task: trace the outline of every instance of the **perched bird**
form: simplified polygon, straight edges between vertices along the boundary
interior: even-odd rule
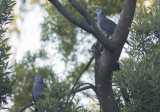
[[[45,97],[45,95],[43,93],[47,92],[43,89],[48,87],[44,84],[44,83],[42,78],[38,77],[36,77],[34,83],[34,87],[33,85],[32,91],[33,99],[35,103],[40,99],[44,99]]]
[[[97,24],[99,29],[103,34],[109,38],[111,36],[112,36],[113,33],[116,27],[116,23],[106,17],[105,14],[102,9],[96,9],[95,13],[96,13],[98,17],[97,18]],[[127,40],[126,43],[130,45],[130,44]]]

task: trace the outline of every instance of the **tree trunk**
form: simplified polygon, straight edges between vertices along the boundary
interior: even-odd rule
[[[101,108],[102,108],[103,112],[119,112],[119,110],[116,100],[115,102],[114,94],[112,88],[112,78],[111,76],[112,72],[118,69],[118,64],[116,63],[116,59],[114,55],[115,54],[110,53],[108,50],[104,49],[101,56],[100,57],[97,61],[95,60],[96,63],[95,64],[96,67],[95,72],[96,73],[95,76],[95,81],[96,89],[97,93]]]
[[[103,112],[118,112],[120,111],[118,107],[118,105],[115,99],[112,87],[112,75],[113,71],[115,71],[119,69],[119,66],[117,62],[118,61],[123,47],[126,40],[128,36],[129,32],[128,28],[130,27],[132,22],[135,10],[136,2],[136,0],[125,0],[121,16],[118,24],[112,36],[111,40],[113,40],[117,46],[115,51],[113,52],[109,51],[108,49],[104,49],[101,55],[99,58],[95,58],[95,81],[97,96],[101,107]]]

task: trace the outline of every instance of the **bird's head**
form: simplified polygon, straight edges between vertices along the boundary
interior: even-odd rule
[[[102,15],[104,15],[104,13],[102,9],[96,9],[95,13],[99,16]]]
[[[43,79],[40,77],[35,77],[35,82],[34,80],[35,83],[39,82],[43,82]]]

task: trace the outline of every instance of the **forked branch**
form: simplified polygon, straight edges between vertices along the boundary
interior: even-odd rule
[[[95,26],[95,23],[89,13],[82,7],[78,4],[76,0],[68,0],[75,9],[82,15],[89,24]]]
[[[93,27],[85,22],[77,18],[70,13],[67,9],[63,7],[61,3],[57,0],[49,0],[57,9],[62,15],[72,23],[81,28],[90,33],[93,33]]]
[[[95,27],[93,20],[92,20],[90,15],[89,14],[85,9],[81,7],[77,8],[77,6],[80,6],[76,1],[72,2],[74,1],[70,0],[72,4],[79,13],[81,13],[81,15],[85,18],[88,23],[85,22],[77,18],[70,13],[67,9],[63,7],[61,3],[57,0],[49,0],[57,9],[62,15],[72,23],[81,28],[89,33],[90,33],[95,36],[96,39],[101,43],[103,47],[108,49],[109,51],[113,52],[115,51],[117,46],[116,45],[114,42],[109,40],[109,38],[108,38],[104,35],[103,34],[97,27]],[[90,25],[91,24],[93,25]]]
[[[95,86],[91,84],[82,88],[79,88],[74,90],[69,94],[74,94],[78,92],[83,91],[88,89],[92,89],[96,94],[95,87]]]

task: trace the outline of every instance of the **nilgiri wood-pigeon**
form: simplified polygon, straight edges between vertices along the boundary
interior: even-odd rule
[[[45,97],[45,95],[43,93],[47,92],[43,89],[48,87],[44,84],[44,83],[42,78],[38,77],[36,77],[34,83],[34,87],[33,85],[32,91],[33,99],[35,103],[40,99],[44,99]]]
[[[112,36],[113,33],[116,27],[116,23],[106,17],[105,14],[102,9],[98,9],[94,12],[96,13],[98,17],[97,18],[97,24],[99,29],[103,34],[109,38],[111,36]],[[129,42],[127,41],[125,42],[131,46]]]

